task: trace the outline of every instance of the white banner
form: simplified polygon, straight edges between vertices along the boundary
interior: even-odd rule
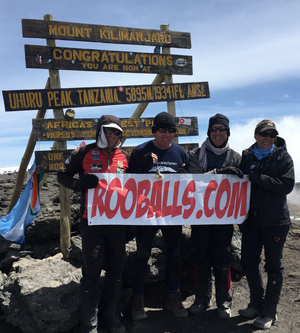
[[[116,225],[161,225],[238,224],[244,222],[249,208],[250,194],[250,183],[245,175],[243,179],[233,175],[183,174],[164,174],[162,179],[156,179],[154,174],[127,174],[97,173],[99,180],[98,187],[88,190],[88,221],[90,226],[103,224]]]

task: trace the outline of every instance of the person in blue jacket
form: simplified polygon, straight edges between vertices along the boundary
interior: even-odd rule
[[[177,225],[171,226],[138,226],[136,229],[136,240],[137,244],[136,263],[134,274],[133,295],[131,302],[131,312],[133,320],[141,320],[148,317],[144,309],[144,290],[146,274],[148,273],[147,265],[151,252],[153,238],[159,229],[162,231],[166,247],[167,257],[167,283],[168,293],[166,307],[177,317],[185,317],[189,314],[182,304],[180,289],[179,290],[181,266],[180,249],[182,234],[182,225]],[[137,146],[133,151],[130,158],[130,173],[159,173],[177,173],[180,168],[186,168],[188,164],[188,154],[182,147],[172,142],[177,129],[174,117],[170,114],[166,112],[162,112],[156,115],[152,129],[154,139]]]

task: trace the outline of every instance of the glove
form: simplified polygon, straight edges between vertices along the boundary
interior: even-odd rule
[[[187,173],[187,171],[184,167],[180,167],[177,172],[178,173]]]
[[[140,171],[143,173],[147,173],[154,164],[153,163],[153,157],[151,155],[152,153],[150,152],[146,154],[142,158],[140,166]]]
[[[75,190],[79,191],[83,191],[87,189],[95,188],[97,185],[99,180],[97,176],[92,174],[87,174],[85,175],[75,182],[74,186]]]
[[[216,173],[219,174],[234,174],[241,178],[243,178],[243,173],[239,168],[231,166],[226,166],[228,167],[222,167],[224,168],[217,169]]]

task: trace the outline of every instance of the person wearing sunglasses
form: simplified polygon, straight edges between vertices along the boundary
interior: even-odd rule
[[[188,316],[188,312],[182,305],[181,295],[179,286],[180,282],[181,267],[180,249],[182,234],[182,225],[175,226],[137,226],[136,231],[136,238],[137,248],[134,275],[133,288],[133,296],[131,302],[131,314],[133,320],[139,320],[146,319],[147,315],[144,309],[144,289],[146,276],[148,272],[147,264],[151,253],[152,243],[157,232],[161,229],[165,243],[167,258],[167,300],[166,305],[167,309],[171,311],[175,317],[184,317]],[[188,164],[188,154],[182,147],[172,142],[174,138],[177,128],[174,117],[170,114],[166,112],[161,112],[155,116],[152,131],[154,139],[137,146],[133,151],[130,158],[130,173],[151,173],[155,174],[159,171],[161,174],[166,173],[177,173],[180,168],[186,168]]]
[[[58,181],[64,186],[75,191],[81,192],[81,214],[80,229],[82,240],[82,255],[83,259],[82,272],[82,278],[80,282],[81,298],[81,333],[98,333],[98,315],[109,332],[120,333],[125,332],[125,328],[119,318],[118,302],[121,290],[123,269],[125,264],[125,248],[127,232],[129,227],[125,225],[99,225],[89,226],[87,219],[87,190],[96,187],[98,183],[98,178],[95,173],[126,173],[129,166],[129,155],[124,151],[120,149],[123,130],[119,118],[111,115],[102,115],[97,123],[96,142],[80,147],[72,152],[71,156],[67,159],[57,175]],[[104,284],[100,284],[100,274],[104,268],[106,272]],[[100,286],[102,286],[101,303],[100,299]],[[73,177],[78,174],[79,178]]]
[[[250,207],[247,220],[241,225],[242,239],[241,263],[247,279],[250,291],[250,302],[247,308],[239,310],[240,316],[250,319],[255,319],[253,325],[260,329],[269,329],[275,322],[277,318],[277,308],[283,283],[283,265],[282,260],[284,244],[291,224],[287,201],[287,195],[293,190],[295,181],[293,160],[287,151],[285,140],[279,136],[274,122],[270,120],[262,120],[256,125],[254,133],[255,143],[249,148],[243,151],[240,168],[248,177],[251,183]],[[264,248],[265,261],[264,268],[267,274],[267,282],[265,288],[263,281],[260,265],[262,248]]]
[[[234,229],[233,225],[215,225],[192,225],[192,238],[195,249],[196,279],[196,293],[193,305],[188,309],[191,314],[197,315],[201,315],[209,308],[212,296],[212,274],[214,273],[215,279],[216,301],[218,309],[218,317],[221,319],[227,319],[231,317],[232,292],[231,287],[231,275],[230,264],[234,261],[232,255],[229,250]],[[220,114],[216,114],[209,119],[207,134],[207,138],[202,144],[200,148],[196,148],[190,151],[188,173],[201,173],[234,174],[241,178],[244,176],[239,168],[241,158],[240,154],[229,148],[229,138],[230,134],[229,119],[224,115]]]

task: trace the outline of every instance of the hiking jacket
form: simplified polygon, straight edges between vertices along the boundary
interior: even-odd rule
[[[260,160],[256,159],[253,152],[255,143],[249,148],[243,151],[240,167],[244,174],[249,174],[249,179],[251,182],[251,191],[249,217],[255,216],[261,219],[262,226],[267,226],[290,225],[290,217],[287,202],[287,195],[293,190],[295,181],[293,160],[287,151],[285,141],[282,137],[277,137],[274,148],[270,155]]]
[[[58,182],[67,188],[75,190],[75,184],[78,179],[73,176],[78,174],[79,178],[86,174],[93,173],[126,173],[129,166],[129,154],[120,148],[99,148],[96,142],[91,144],[76,148],[61,168],[57,175]],[[86,219],[87,217],[87,209],[86,205],[87,199],[87,191],[82,191],[81,196],[81,216]],[[96,141],[97,139],[102,125],[114,119],[114,117],[107,116],[108,119],[104,119],[102,122],[98,122],[96,134]]]
[[[223,167],[230,166],[239,167],[241,156],[240,154],[231,149],[229,149],[225,154],[217,155],[211,151],[207,150],[207,167],[205,172],[211,171],[214,169],[218,169]],[[201,148],[195,148],[189,152],[189,161],[188,172],[191,173],[202,173],[202,172],[199,166],[199,158]]]

